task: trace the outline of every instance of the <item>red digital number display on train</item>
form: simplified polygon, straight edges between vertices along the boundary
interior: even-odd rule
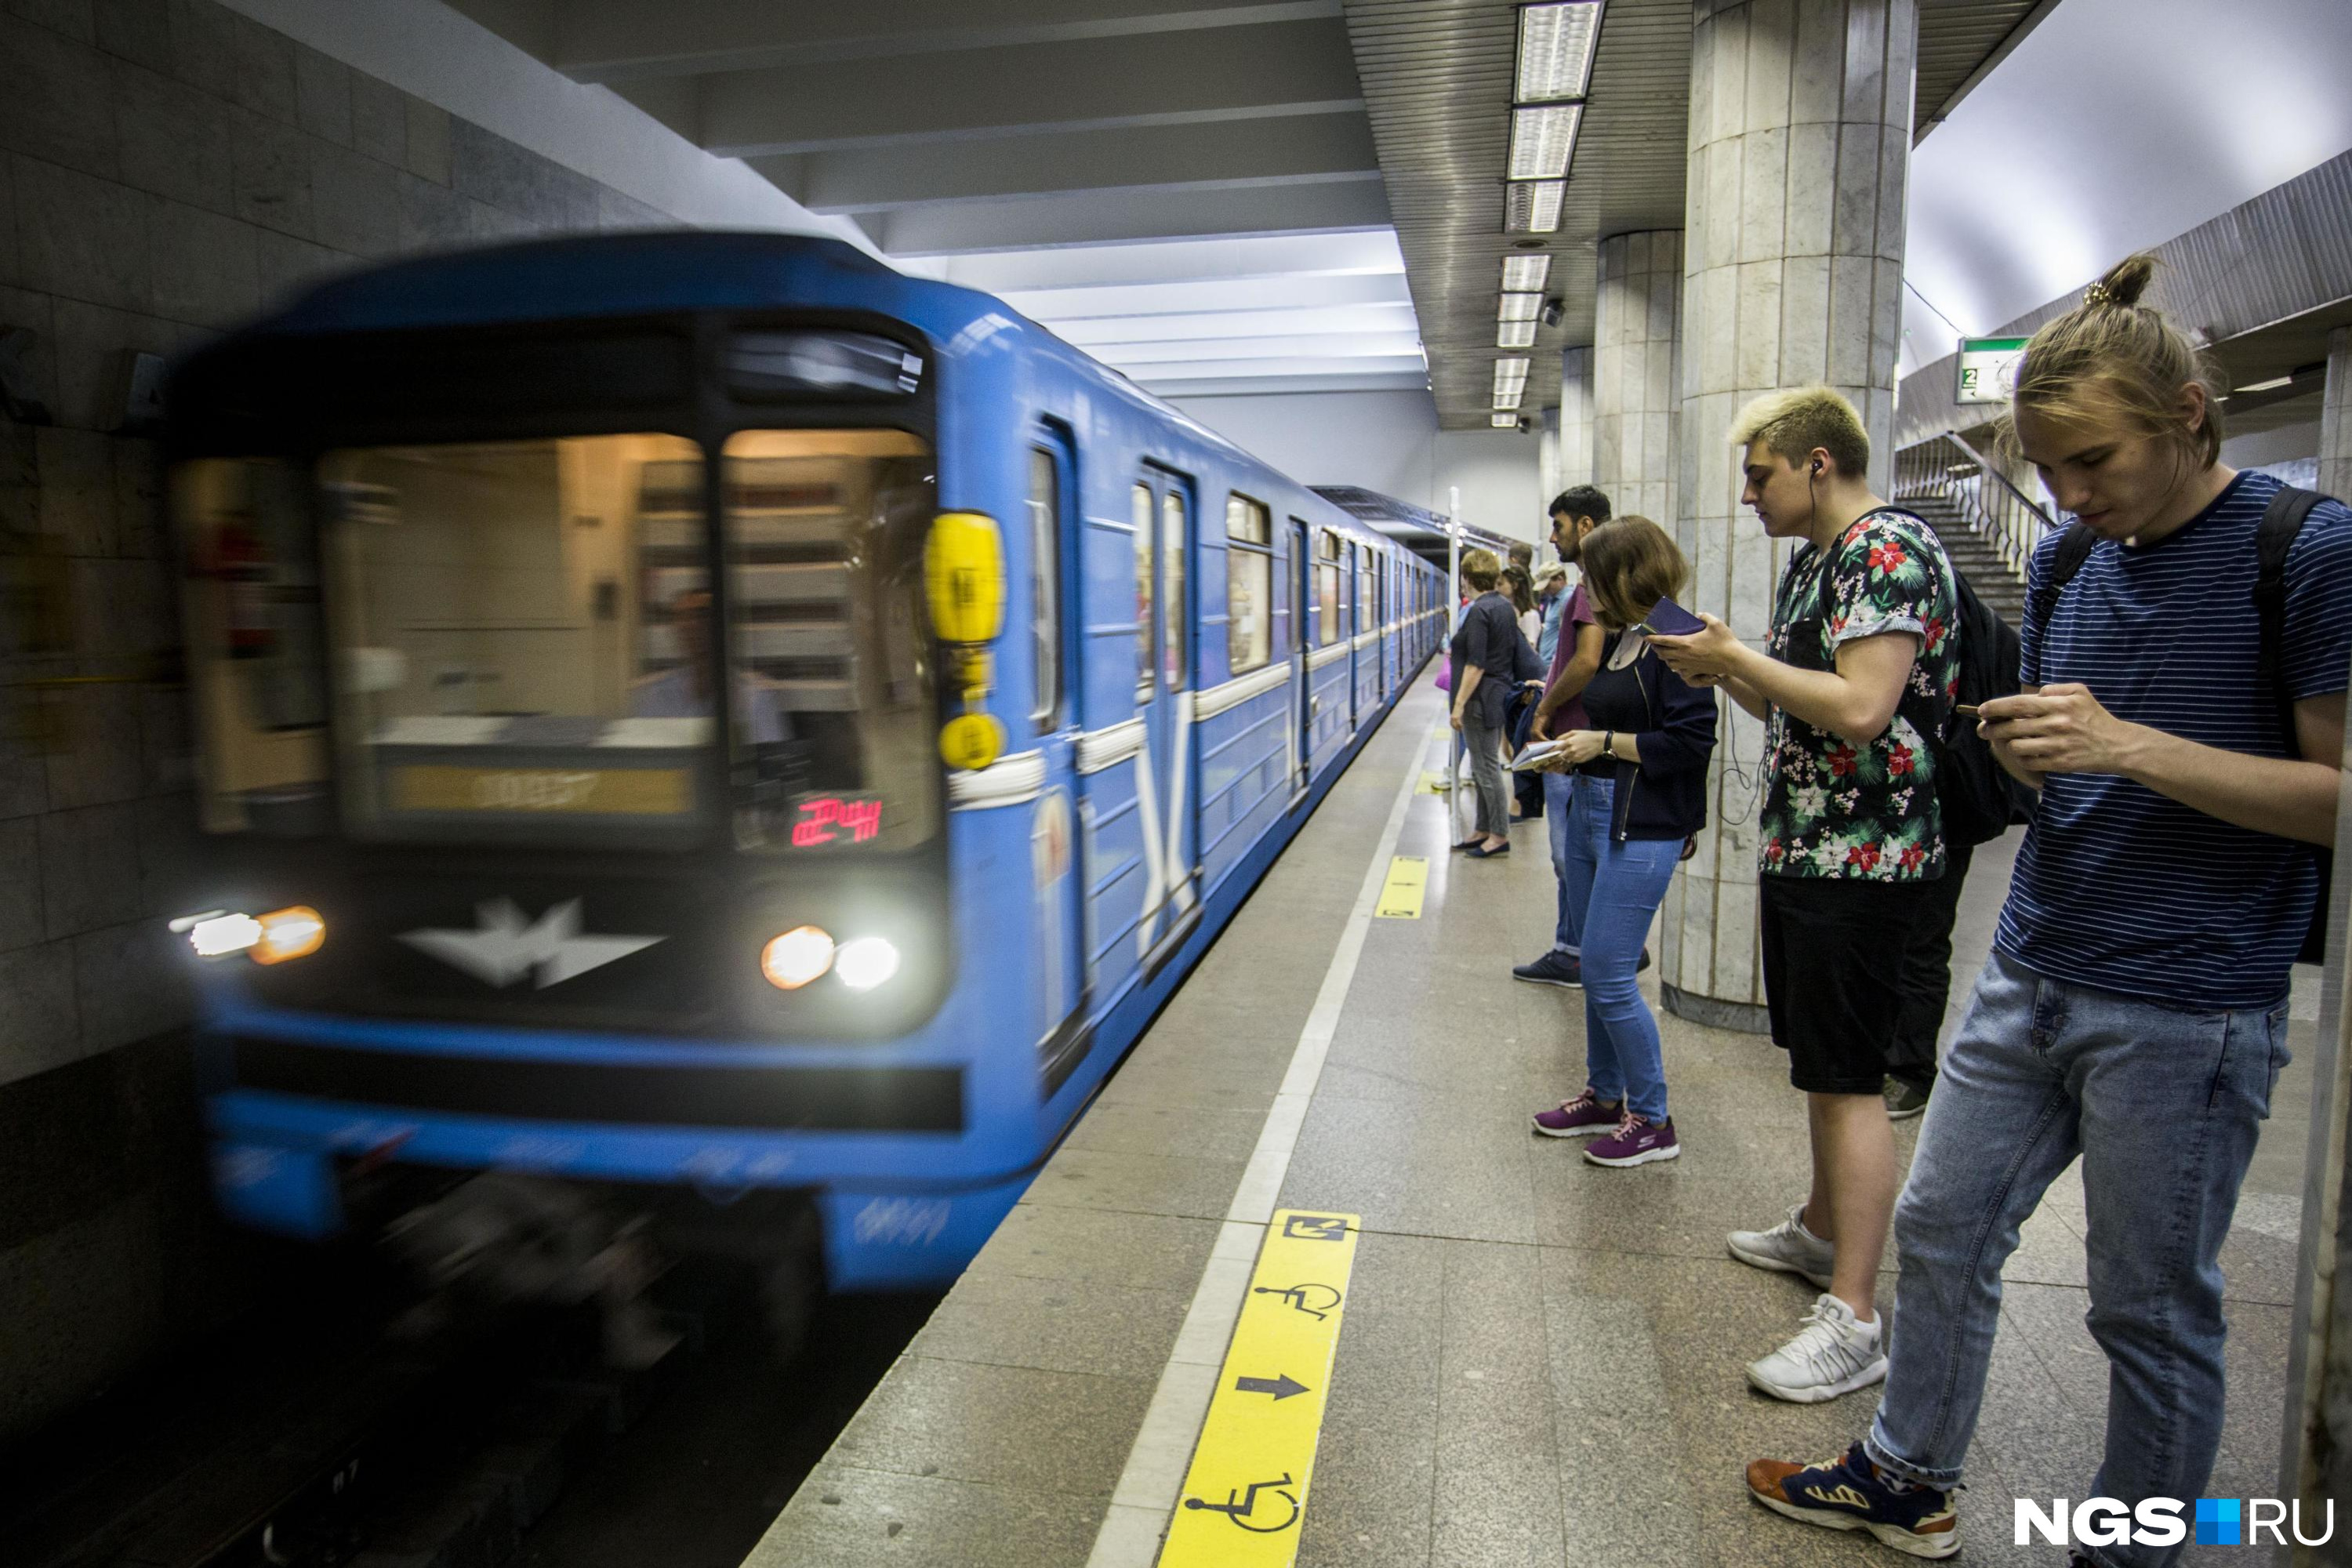
[[[845,844],[863,844],[878,835],[882,805],[880,798],[825,795],[804,797],[795,803],[790,842],[795,848],[815,848]]]

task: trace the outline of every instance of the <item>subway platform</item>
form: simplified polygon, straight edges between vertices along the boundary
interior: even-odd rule
[[[1546,942],[1554,896],[1542,824],[1519,826],[1508,859],[1473,864],[1447,855],[1444,802],[1424,784],[1444,758],[1443,699],[1425,679],[1408,695],[751,1555],[747,1567],[1150,1568],[1172,1521],[1231,1529],[1231,1551],[1203,1555],[1195,1534],[1182,1560],[1358,1568],[1824,1564],[1908,1561],[1863,1537],[1818,1531],[1756,1509],[1740,1484],[1748,1458],[1829,1457],[1867,1428],[1874,1393],[1800,1407],[1750,1392],[1742,1367],[1792,1335],[1815,1292],[1800,1279],[1748,1268],[1725,1253],[1727,1230],[1772,1224],[1807,1187],[1805,1106],[1769,1041],[1660,1016],[1682,1158],[1625,1171],[1590,1165],[1573,1142],[1535,1137],[1528,1117],[1581,1086],[1582,994],[1516,984],[1508,972]],[[2011,1544],[2012,1498],[2084,1497],[2100,1456],[2107,1369],[2087,1330],[2081,1186],[2071,1175],[2054,1186],[2006,1270],[2002,1324],[1961,1509],[1965,1563],[2059,1564],[2059,1548]],[[2278,1471],[2310,1084],[2300,1062],[2284,1075],[2224,1254],[2231,1328],[2226,1438],[2209,1495],[2270,1495]],[[1286,1463],[1266,1502],[1187,1485],[1236,1322],[1246,1314],[1329,1304],[1339,1327],[1330,1369],[1263,1368],[1324,1385],[1309,1475]],[[1358,1216],[1343,1300],[1270,1297],[1253,1270],[1277,1210]],[[1979,851],[1956,936],[1954,1013],[1987,950],[2018,837]],[[1417,918],[1378,915],[1395,856],[1425,858],[1427,885]],[[2292,1043],[2304,1054],[2316,1006],[2298,989]],[[2227,1549],[2190,1547],[2186,1563],[2227,1561]],[[1896,1129],[1906,1163],[1918,1122]],[[1893,1304],[1891,1249],[1878,1302]]]

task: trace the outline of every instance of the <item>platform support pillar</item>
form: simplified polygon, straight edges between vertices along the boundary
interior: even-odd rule
[[[1680,399],[1677,359],[1682,315],[1684,235],[1676,229],[1622,234],[1603,239],[1598,248],[1596,342],[1592,353],[1592,481],[1610,500],[1613,516],[1640,515],[1674,531],[1678,481],[1675,441]]]
[[[1918,0],[1695,0],[1683,309],[1676,536],[1695,567],[1690,605],[1722,616],[1743,637],[1761,646],[1779,569],[1786,559],[1740,507],[1737,458],[1725,436],[1740,405],[1759,393],[1821,381],[1840,388],[1863,413],[1873,447],[1873,479],[1883,494],[1890,468]],[[1757,788],[1764,728],[1728,702],[1714,763],[1709,826],[1667,895],[1660,957],[1664,998],[1676,1012],[1720,1026],[1766,1027],[1757,938]]]

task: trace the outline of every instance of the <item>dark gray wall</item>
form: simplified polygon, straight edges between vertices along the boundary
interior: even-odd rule
[[[373,258],[536,233],[668,224],[667,216],[205,0],[0,0],[0,325],[30,328],[32,394],[52,412],[42,425],[0,418],[0,1440],[21,1434],[215,1321],[240,1299],[239,1248],[213,1226],[205,1199],[182,1026],[190,1003],[165,917],[180,911],[179,876],[193,824],[184,695],[176,683],[175,585],[163,558],[163,479],[152,443],[121,434],[127,355],[169,354],[206,340],[310,279]]]

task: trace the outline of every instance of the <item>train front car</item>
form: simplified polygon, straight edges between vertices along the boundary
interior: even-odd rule
[[[1024,614],[1027,448],[953,393],[958,362],[1010,322],[980,296],[902,278],[835,241],[683,234],[559,241],[403,264],[338,282],[190,359],[173,383],[171,447],[207,853],[204,901],[181,921],[205,994],[200,1044],[219,1199],[242,1222],[311,1238],[364,1226],[483,1172],[596,1194],[696,1232],[816,1218],[834,1287],[901,1286],[950,1279],[1007,1211],[1041,1152],[1036,1046],[1025,953],[1033,857],[1072,852],[1038,838],[1031,810],[953,812],[951,795],[999,789],[1005,770],[976,771],[1005,723],[1026,719],[1031,653],[990,616]]]

